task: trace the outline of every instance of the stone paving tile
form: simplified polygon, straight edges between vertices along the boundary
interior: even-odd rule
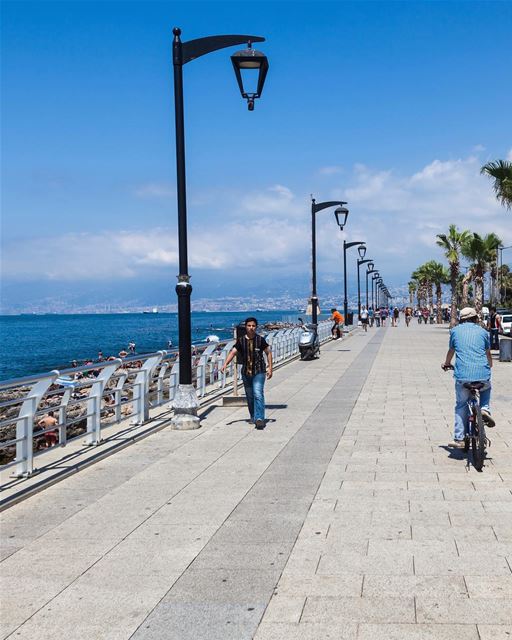
[[[478,624],[478,629],[480,640],[509,640],[512,636],[512,624],[499,625],[495,624]]]
[[[314,596],[307,598],[301,619],[302,622],[319,622],[325,620],[342,623],[349,622],[415,622],[415,606],[413,598],[395,598],[391,597],[381,598],[341,597],[335,598]]]
[[[512,619],[512,600],[489,598],[467,598],[454,596],[448,597],[434,597],[418,596],[416,600],[416,614],[418,623],[443,623],[447,622],[459,624],[469,623],[474,624],[508,624]]]
[[[329,624],[328,622],[318,623],[302,623],[298,624],[280,623],[270,623],[265,621],[260,624],[253,640],[356,640],[358,624],[354,623],[344,623],[341,626],[338,622]]]
[[[469,640],[484,640],[478,635],[477,625],[463,624],[359,624],[357,640],[456,640],[460,639]]]
[[[445,597],[452,595],[467,596],[468,594],[465,581],[463,576],[391,576],[365,575],[364,577],[362,593],[363,597],[381,597],[385,596],[398,597],[428,596]]]

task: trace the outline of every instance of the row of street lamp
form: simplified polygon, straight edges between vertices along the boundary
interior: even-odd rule
[[[249,111],[254,111],[254,101],[261,96],[269,66],[266,55],[251,46],[256,42],[263,42],[266,38],[250,35],[224,35],[207,37],[181,42],[181,29],[173,28],[173,53],[175,114],[178,226],[179,272],[176,288],[178,301],[179,351],[179,387],[173,403],[174,413],[172,424],[175,429],[193,429],[200,426],[197,414],[198,403],[195,389],[192,382],[191,345],[191,306],[190,302],[192,289],[188,272],[186,185],[183,87],[183,65],[209,53],[234,45],[247,44],[246,48],[232,55],[231,60],[241,95],[247,102]],[[389,293],[372,261],[365,258],[366,246],[363,241],[349,242],[343,241],[344,281],[344,314],[346,320],[348,313],[346,251],[357,245],[359,256],[357,263],[358,273],[358,315],[361,310],[361,299],[359,267],[367,263],[366,282],[366,306],[369,306],[368,289],[368,276],[372,275],[372,305],[374,309],[385,298],[389,299]],[[312,324],[318,325],[318,300],[316,288],[316,214],[325,208],[336,207],[334,212],[338,226],[343,231],[349,212],[344,201],[330,201],[319,203],[312,199],[311,211],[312,217]],[[253,84],[250,91],[247,83],[250,78]],[[374,285],[376,300],[374,301]]]
[[[360,266],[367,263],[366,280],[366,308],[369,309],[368,276],[372,275],[372,288],[371,305],[373,309],[377,308],[382,304],[388,304],[391,296],[378,271],[375,270],[373,260],[365,258],[367,248],[365,241],[356,241],[348,242],[343,240],[344,295],[343,302],[343,310],[346,323],[348,314],[347,260],[347,250],[353,247],[357,247],[359,257],[357,261],[358,305],[357,314],[359,319],[361,312]],[[340,201],[329,201],[318,203],[312,197],[311,213],[312,257],[312,292],[311,296],[312,318],[312,324],[316,326],[318,322],[318,300],[316,284],[316,213],[327,208],[337,207],[334,211],[336,221],[341,231],[343,231],[348,219],[349,211],[345,206],[348,202]]]

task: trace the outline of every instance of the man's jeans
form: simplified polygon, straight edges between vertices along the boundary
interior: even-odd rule
[[[454,439],[457,440],[464,440],[465,426],[469,417],[467,403],[471,395],[470,391],[463,386],[465,381],[455,381],[455,401],[456,399],[455,410]],[[490,412],[490,406],[491,388],[490,388],[480,393],[480,407]]]
[[[490,331],[490,342],[491,344],[490,349],[493,350],[499,350],[499,329],[495,328],[492,328],[488,331]]]
[[[266,377],[265,371],[252,376],[248,376],[242,373],[242,378],[245,390],[246,397],[251,420],[265,420],[264,384]]]

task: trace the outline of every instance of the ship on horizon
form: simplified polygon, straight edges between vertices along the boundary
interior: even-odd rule
[[[157,307],[153,307],[151,311],[143,311],[143,314],[158,314],[159,312]]]

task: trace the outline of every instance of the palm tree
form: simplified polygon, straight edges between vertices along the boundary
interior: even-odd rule
[[[436,244],[444,249],[445,256],[449,264],[450,272],[451,296],[450,328],[457,324],[457,291],[458,279],[460,271],[460,255],[462,247],[469,239],[470,233],[468,230],[458,231],[456,225],[450,224],[448,234],[438,234]]]
[[[428,302],[427,290],[428,284],[428,276],[424,268],[424,265],[420,265],[411,275],[412,280],[417,283],[416,290],[417,299],[418,307],[421,308],[427,306]]]
[[[462,253],[472,261],[471,270],[474,287],[475,308],[479,314],[482,308],[484,296],[484,277],[495,256],[497,248],[502,242],[493,232],[483,237],[478,234],[474,233],[462,247]]]
[[[436,307],[437,323],[442,324],[442,284],[447,284],[450,280],[450,275],[448,271],[441,263],[432,260],[427,262],[424,266],[430,281],[435,288],[436,298]]]
[[[412,280],[408,282],[409,299],[411,308],[414,304],[414,296],[416,292],[417,288],[417,282],[413,280]]]
[[[481,174],[487,175],[494,180],[493,187],[497,198],[500,203],[508,209],[512,209],[512,162],[505,160],[496,160],[498,161],[486,163],[481,169]]]

